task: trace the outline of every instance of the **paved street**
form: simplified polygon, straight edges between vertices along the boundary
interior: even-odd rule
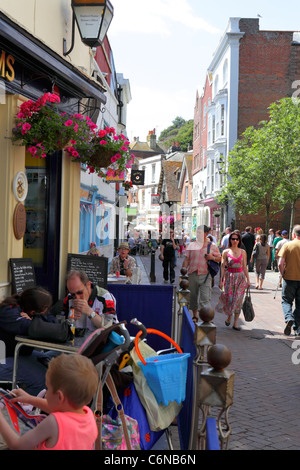
[[[229,450],[296,450],[300,448],[300,339],[296,341],[294,336],[287,337],[283,335],[284,323],[281,305],[281,289],[279,289],[274,300],[278,279],[278,273],[267,271],[266,277],[262,292],[251,287],[251,294],[256,316],[253,322],[247,324],[241,314],[240,323],[242,331],[238,332],[229,327],[225,327],[223,315],[216,313],[214,321],[217,327],[217,343],[226,345],[231,350],[232,360],[228,369],[235,371],[234,402],[229,413],[229,419],[232,429],[229,445]],[[150,272],[150,255],[137,257],[137,263],[145,268],[144,280]],[[161,263],[156,257],[156,284],[163,284]],[[183,259],[178,258],[175,285],[178,285],[181,265]],[[219,294],[219,288],[214,286],[212,306],[215,307]],[[176,433],[173,432],[174,448],[181,449]],[[255,285],[255,273],[250,273],[251,284]],[[292,363],[293,357],[295,362],[299,361],[299,365]]]

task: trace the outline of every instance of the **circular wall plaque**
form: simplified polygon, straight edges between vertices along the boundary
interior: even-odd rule
[[[13,216],[13,226],[14,234],[17,240],[19,240],[24,237],[26,226],[26,213],[24,205],[21,202],[16,205]]]
[[[13,191],[15,196],[17,200],[21,202],[25,200],[27,196],[28,190],[28,183],[27,178],[25,173],[20,171],[15,176],[13,182]]]

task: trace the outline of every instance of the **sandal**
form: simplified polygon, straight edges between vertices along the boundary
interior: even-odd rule
[[[227,321],[225,319],[225,324],[226,326],[230,326],[230,324],[232,315],[233,314],[229,315],[228,314]]]
[[[225,325],[227,326],[230,326],[230,322],[225,321]]]
[[[241,331],[241,329],[242,328],[238,327],[233,326],[232,328],[236,331]]]

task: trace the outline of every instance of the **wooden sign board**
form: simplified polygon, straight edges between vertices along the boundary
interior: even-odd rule
[[[31,258],[10,258],[10,265],[12,277],[12,290],[13,294],[21,294],[25,290],[32,287],[36,287],[36,280],[34,267],[33,262]]]
[[[100,256],[94,256],[75,254],[68,254],[67,268],[68,272],[71,270],[84,271],[87,275],[89,279],[93,284],[103,288],[107,289],[108,258]]]

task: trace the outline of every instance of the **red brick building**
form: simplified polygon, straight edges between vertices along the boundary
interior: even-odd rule
[[[208,75],[212,81],[212,99],[211,104],[207,110],[207,172],[202,174],[204,179],[203,184],[206,188],[206,196],[197,202],[207,205],[208,201],[215,199],[224,182],[218,168],[218,161],[225,159],[237,140],[248,126],[255,126],[261,121],[268,118],[268,108],[271,103],[284,97],[291,97],[297,93],[297,83],[300,79],[300,44],[299,35],[291,31],[264,31],[259,29],[259,18],[251,19],[230,18],[227,28],[208,68]],[[243,230],[248,225],[264,227],[265,221],[262,214],[242,216],[235,214],[230,206],[222,209],[221,220],[221,229],[230,224],[236,228]],[[272,222],[275,229],[284,228],[288,229],[290,220],[290,208],[286,207]],[[300,203],[296,209],[296,222],[300,215]],[[194,150],[194,169],[197,159],[197,146]],[[215,225],[212,212],[209,225]],[[201,123],[201,111],[198,111],[198,119]],[[205,140],[203,133],[202,147]]]

